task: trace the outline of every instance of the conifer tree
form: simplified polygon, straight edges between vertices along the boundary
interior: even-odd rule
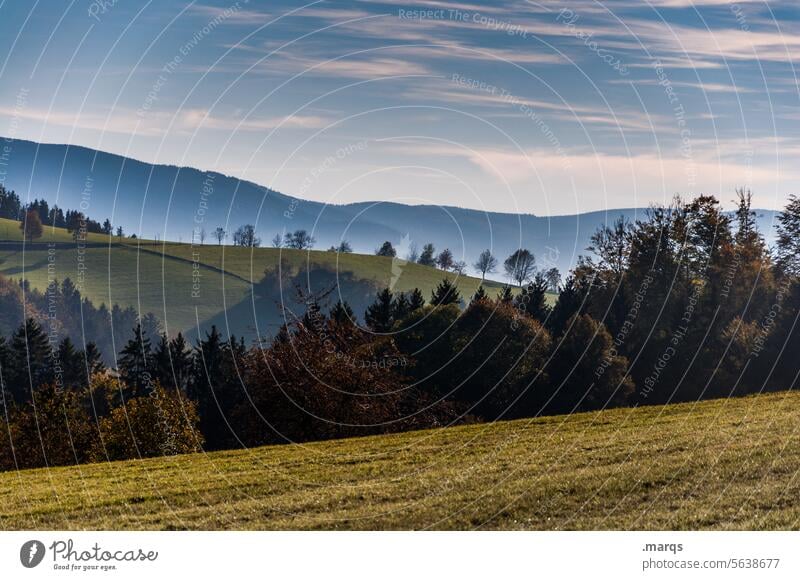
[[[29,400],[32,390],[52,380],[52,358],[49,340],[39,324],[33,318],[28,318],[18,329],[12,337],[11,346],[11,364],[9,376],[6,380],[7,387],[15,400],[20,401]]]
[[[489,298],[484,289],[483,285],[479,285],[479,286],[472,298],[471,302],[476,302],[486,300]]]
[[[425,301],[424,297],[422,293],[418,288],[414,288],[409,297],[409,311],[412,312],[418,309],[423,307],[425,305]]]
[[[435,306],[441,306],[460,302],[460,295],[458,291],[457,286],[445,278],[438,285],[432,293],[431,304]]]
[[[331,310],[329,316],[332,321],[338,324],[348,324],[355,320],[354,314],[352,309],[346,301],[338,301]]]
[[[394,299],[393,308],[393,320],[400,320],[404,318],[408,315],[410,311],[410,307],[408,299],[404,293],[398,293]]]
[[[151,370],[153,362],[151,342],[143,332],[142,325],[137,323],[133,330],[133,336],[121,351],[119,359],[119,370],[120,374],[133,396],[141,396],[147,394],[146,391],[152,384]]]
[[[375,332],[384,333],[390,331],[394,320],[393,313],[393,293],[387,288],[378,293],[376,301],[368,307],[365,313],[365,321],[368,327]]]

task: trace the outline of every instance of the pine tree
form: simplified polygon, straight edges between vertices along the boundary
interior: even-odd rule
[[[272,338],[271,345],[284,344],[289,342],[291,338],[289,332],[287,325],[282,323],[278,329],[278,330]]]
[[[511,304],[513,301],[513,293],[510,286],[504,285],[501,291],[498,296],[497,300],[501,303],[507,304]]]
[[[436,288],[432,293],[431,301],[431,305],[438,306],[451,304],[460,302],[460,295],[458,291],[457,286],[445,278]]]
[[[424,297],[422,293],[418,288],[414,288],[409,297],[409,312],[412,312],[421,308],[425,305],[425,301]]]
[[[541,273],[537,273],[533,280],[525,287],[522,290],[515,300],[518,309],[525,312],[529,316],[541,322],[546,322],[550,309],[547,304],[546,295],[549,284],[545,276]]]
[[[159,336],[159,340],[154,350],[152,359],[153,375],[162,387],[167,388],[174,388],[173,371],[171,361],[171,356],[168,337],[163,333]]]
[[[347,302],[338,301],[331,310],[329,316],[330,319],[337,324],[349,324],[356,320],[352,309]]]
[[[569,276],[563,286],[561,290],[551,315],[548,320],[548,326],[554,337],[561,336],[566,327],[567,323],[573,315],[582,314],[582,305],[584,292],[581,292],[574,276]]]
[[[471,301],[476,302],[486,300],[488,300],[488,296],[484,289],[483,285],[479,285],[478,289],[473,296]]]
[[[94,342],[87,342],[84,354],[84,364],[89,377],[97,373],[101,373],[105,370],[105,366],[102,360],[102,356],[97,346]]]
[[[378,293],[376,301],[368,307],[365,313],[365,321],[368,327],[375,332],[384,333],[390,331],[394,320],[393,315],[393,293],[387,288]]]
[[[153,359],[150,339],[144,333],[141,325],[139,322],[133,329],[134,336],[128,342],[120,353],[119,362],[119,371],[124,381],[134,396],[141,396],[147,394],[146,390],[152,386],[151,368],[153,363]]]
[[[7,387],[13,398],[17,401],[29,401],[32,390],[52,380],[51,350],[49,340],[39,324],[33,318],[28,318],[12,336],[11,347],[11,366],[9,376],[7,380]]]
[[[790,194],[788,203],[778,217],[777,233],[776,264],[779,273],[795,277],[800,276],[800,197]]]
[[[392,257],[396,257],[396,251],[392,245],[389,241],[385,241],[380,248],[375,251],[376,256]]]
[[[398,293],[394,299],[393,308],[393,316],[394,320],[400,320],[406,317],[410,312],[410,307],[408,299],[404,293]]]
[[[180,331],[177,336],[169,342],[169,346],[175,386],[184,393],[188,387],[192,372],[193,359],[191,349]]]
[[[74,345],[69,337],[65,337],[60,343],[57,350],[57,361],[61,368],[61,380],[64,386],[71,387],[75,387],[82,384],[83,366],[83,356],[75,349]]]
[[[435,255],[435,249],[432,243],[425,244],[417,262],[422,265],[429,266],[434,266],[436,262]]]
[[[224,363],[223,340],[214,324],[210,332],[206,333],[205,339],[200,341],[195,349],[193,377],[190,384],[189,395],[197,404],[197,410],[200,417],[201,430],[212,448],[214,443],[209,437],[209,434],[213,434],[217,427],[214,423],[218,417],[216,409],[216,393],[224,381]]]

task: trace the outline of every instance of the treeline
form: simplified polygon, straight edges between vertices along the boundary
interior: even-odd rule
[[[115,349],[113,336],[124,336],[137,322],[140,318],[136,310],[131,307],[122,308],[118,305],[109,308],[104,304],[97,306],[84,297],[69,277],[60,282],[54,279],[42,290],[31,288],[27,280],[15,281],[0,275],[0,334],[7,334],[22,327],[27,318],[39,323],[49,337],[79,337],[94,349],[98,351],[106,364],[112,363]],[[147,313],[141,320],[149,336],[157,336],[161,324],[153,314]]]
[[[111,235],[114,231],[110,219],[105,219],[102,223],[90,218],[78,210],[64,209],[55,204],[51,206],[45,199],[36,199],[25,205],[16,192],[7,190],[0,184],[0,218],[8,219],[23,222],[22,228],[28,239],[34,239],[41,236],[41,226],[47,226],[65,228],[71,232],[100,233]],[[117,228],[117,235],[123,237],[122,228]]]
[[[737,191],[738,207],[733,217],[722,211],[714,196],[702,196],[688,202],[677,198],[667,207],[652,207],[645,219],[632,224],[622,220],[596,231],[590,247],[591,255],[582,259],[566,282],[548,322],[555,336],[569,337],[572,333],[570,319],[576,313],[600,320],[614,339],[614,351],[630,363],[626,375],[636,386],[627,403],[664,403],[793,388],[798,372],[796,320],[800,305],[798,278],[800,269],[800,203],[794,195],[778,218],[776,247],[770,250],[757,228],[749,191]]]
[[[589,250],[563,283],[555,304],[548,303],[549,280],[537,270],[521,289],[504,288],[494,297],[481,288],[470,297],[445,278],[428,297],[418,290],[400,293],[383,288],[360,318],[344,300],[331,304],[332,292],[307,296],[298,290],[302,316],[285,309],[286,323],[273,337],[248,346],[241,338],[221,336],[215,326],[192,346],[180,335],[170,339],[137,324],[119,353],[117,370],[88,365],[89,355],[59,346],[57,354],[29,343],[37,334],[34,324],[14,334],[1,365],[7,422],[0,430],[12,433],[2,452],[20,466],[17,450],[30,444],[36,411],[64,406],[72,413],[53,419],[54,430],[65,429],[65,420],[75,420],[87,434],[74,454],[65,454],[63,448],[30,456],[49,465],[102,458],[105,442],[115,441],[110,458],[224,448],[382,433],[476,421],[567,413],[618,406],[674,402],[792,388],[800,371],[797,319],[800,305],[800,200],[793,197],[780,217],[776,247],[771,251],[756,228],[749,193],[741,191],[736,215],[730,218],[710,196],[653,208],[635,224],[620,220],[595,232]],[[83,375],[50,375],[37,371],[49,352],[63,369],[67,359],[84,365]],[[137,431],[116,420],[131,405],[158,429]]]

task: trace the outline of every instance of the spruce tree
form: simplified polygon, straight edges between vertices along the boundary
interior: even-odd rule
[[[330,319],[337,324],[348,324],[355,320],[355,317],[352,309],[347,302],[338,301],[331,310],[329,316]]]
[[[409,311],[412,312],[421,308],[425,305],[425,301],[424,297],[422,293],[418,288],[414,288],[409,297]]]
[[[367,325],[372,331],[382,333],[390,331],[393,323],[393,293],[387,288],[378,293],[376,301],[368,307],[365,313],[365,321]]]
[[[458,291],[457,286],[445,278],[436,288],[432,293],[431,301],[431,305],[438,306],[451,304],[460,302],[460,295]]]
[[[546,320],[550,311],[546,298],[547,291],[549,284],[545,276],[541,273],[537,273],[533,280],[520,292],[515,301],[518,309],[525,312],[529,316],[541,322]]]
[[[579,288],[574,276],[569,276],[565,282],[559,294],[551,315],[548,320],[548,326],[554,337],[561,336],[566,327],[567,323],[574,315],[582,313],[582,305],[584,294]]]
[[[503,288],[499,294],[497,299],[500,303],[509,304],[513,303],[513,293],[509,285],[504,285]]]
[[[102,356],[97,346],[94,342],[87,342],[84,354],[84,362],[87,373],[89,377],[97,373],[101,373],[105,370],[105,366],[102,360]]]
[[[479,286],[472,298],[471,302],[477,302],[487,300],[488,296],[484,289],[483,285],[479,285]]]
[[[174,388],[173,371],[168,337],[163,333],[159,336],[159,340],[154,350],[152,359],[153,373],[154,377],[163,388]]]
[[[187,342],[180,331],[175,338],[170,341],[169,348],[172,364],[172,368],[174,373],[175,387],[182,391],[186,391],[191,377],[193,362],[192,353]]]
[[[61,378],[64,387],[75,387],[82,384],[83,366],[82,355],[75,349],[74,345],[69,337],[65,337],[59,344],[57,352],[57,359],[61,369]]]
[[[409,302],[404,293],[398,293],[394,299],[393,308],[393,316],[394,320],[400,320],[404,318],[408,315],[410,311],[410,307]]]
[[[141,324],[137,324],[132,331],[134,335],[120,352],[119,363],[119,372],[133,396],[141,396],[147,394],[146,390],[151,386],[152,351],[150,339],[144,334]]]
[[[429,266],[434,266],[436,262],[434,245],[430,243],[425,244],[417,262],[422,265]]]
[[[11,347],[11,366],[7,383],[7,387],[15,400],[20,402],[29,400],[32,390],[52,380],[52,352],[48,338],[38,323],[33,318],[28,318],[12,336]]]
[[[206,332],[206,338],[200,341],[195,349],[193,377],[190,384],[189,395],[197,404],[197,408],[200,419],[201,430],[209,445],[214,446],[209,437],[215,428],[216,408],[215,393],[224,380],[224,363],[223,340],[214,324],[210,332]]]

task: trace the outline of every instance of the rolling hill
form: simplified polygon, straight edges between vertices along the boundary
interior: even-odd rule
[[[419,288],[427,298],[438,283],[446,277],[456,282],[463,296],[468,298],[480,283],[479,279],[444,272],[434,268],[378,256],[315,251],[167,243],[90,234],[84,247],[78,247],[66,230],[46,226],[44,236],[34,242],[22,243],[18,222],[0,219],[0,274],[13,279],[26,279],[33,288],[44,290],[51,279],[71,279],[85,297],[95,304],[130,306],[142,314],[153,312],[170,335],[180,331],[193,338],[215,324],[225,333],[250,338],[272,334],[284,320],[283,307],[302,314],[304,306],[298,303],[298,287],[308,294],[331,290],[330,301],[347,300],[359,317],[374,299],[377,289],[389,286],[401,292]],[[489,293],[496,293],[503,285],[487,280],[485,287]]]
[[[276,233],[303,228],[314,233],[318,248],[326,248],[346,238],[357,252],[369,254],[386,239],[401,249],[413,243],[420,247],[429,241],[440,249],[449,247],[457,259],[472,264],[482,250],[489,248],[502,259],[521,246],[534,251],[541,266],[556,266],[563,272],[568,271],[584,251],[591,235],[600,224],[613,222],[620,214],[632,220],[643,215],[644,208],[627,208],[560,216],[542,216],[488,212],[445,206],[406,205],[387,202],[378,202],[332,205],[293,197],[254,183],[214,172],[185,167],[151,164],[79,146],[37,143],[6,138],[10,151],[4,183],[25,201],[40,197],[63,208],[84,207],[88,216],[101,221],[108,216],[116,226],[141,237],[177,241],[189,241],[197,224],[209,233],[219,226],[230,232],[245,223],[253,223],[266,244]],[[759,226],[769,240],[772,236],[775,211],[757,210]],[[733,192],[719,192],[720,200],[729,202]]]
[[[0,473],[0,528],[5,529],[549,529],[749,529],[753,530],[796,529],[800,523],[800,431],[800,394],[791,392],[659,407],[633,408],[343,440],[70,467]]]

